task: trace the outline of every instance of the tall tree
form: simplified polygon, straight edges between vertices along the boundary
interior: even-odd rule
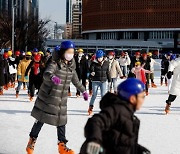
[[[28,50],[33,50],[31,49],[36,48],[43,49],[43,44],[46,38],[49,34],[49,30],[46,27],[50,20],[46,19],[44,20],[42,19],[38,20],[31,15],[30,15],[28,19],[20,20],[16,20],[15,23],[15,49],[25,50],[26,47],[26,45]],[[11,47],[12,35],[12,18],[8,16],[8,15],[6,12],[0,15],[0,42],[1,48]]]

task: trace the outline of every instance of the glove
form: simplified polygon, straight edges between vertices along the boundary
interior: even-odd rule
[[[151,154],[151,152],[146,148],[140,145],[138,145],[137,150],[138,153],[141,154]]]
[[[59,77],[55,76],[54,75],[51,79],[51,80],[55,85],[59,85],[61,83],[61,79]]]
[[[84,100],[87,101],[88,101],[88,93],[86,92],[84,92],[83,95]]]
[[[25,80],[29,80],[29,77],[27,76],[25,76]]]
[[[167,74],[167,78],[170,79],[171,79],[173,72],[169,71]]]
[[[93,72],[92,71],[91,76],[95,76],[95,72]]]
[[[23,77],[20,75],[18,75],[18,79],[21,79]]]
[[[87,154],[100,154],[98,153],[103,152],[103,150],[101,146],[99,146],[101,145],[94,142],[90,142],[89,144],[88,142],[87,149]]]

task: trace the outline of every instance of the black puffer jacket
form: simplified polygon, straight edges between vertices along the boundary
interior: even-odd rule
[[[92,81],[97,81],[106,82],[108,78],[108,80],[110,80],[109,69],[109,63],[108,61],[104,61],[101,63],[100,63],[96,61],[92,62],[92,63],[90,67],[90,73],[94,72],[96,74],[93,76],[91,76]]]
[[[104,150],[104,154],[142,154],[142,153],[145,149],[145,148],[139,145],[138,142],[138,137],[140,121],[139,120],[134,114],[135,110],[133,106],[129,103],[120,99],[120,98],[113,94],[109,93],[107,93],[102,99],[100,103],[100,108],[103,110],[98,114],[94,115],[93,117],[89,119],[85,127],[85,133],[86,141],[83,145],[81,149],[81,154],[86,154],[87,144],[87,143],[92,141],[101,144]]]
[[[88,67],[88,59],[87,61],[84,55],[83,55],[79,63],[78,56],[79,55],[75,56],[76,67],[76,71],[79,78],[80,79],[87,79]]]
[[[85,90],[85,89],[79,81],[75,70],[75,63],[73,59],[69,64],[65,64],[63,60],[56,61],[52,60],[47,67],[47,68],[44,73],[44,79],[38,94],[38,96],[35,102],[35,105],[32,111],[31,115],[39,121],[43,123],[46,123],[51,125],[58,126],[66,125],[67,121],[67,102],[68,90],[71,82],[82,92],[86,91]],[[56,85],[51,81],[51,77],[55,75],[59,77],[61,79],[61,83],[60,85]]]
[[[141,56],[140,61],[142,66],[144,66],[144,69],[149,70],[150,70],[151,66],[150,67],[151,59],[148,57],[145,61]]]

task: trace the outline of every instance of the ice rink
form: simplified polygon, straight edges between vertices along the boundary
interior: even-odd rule
[[[168,116],[164,114],[165,101],[168,97],[167,86],[159,86],[160,80],[156,77],[155,82],[159,87],[155,89],[150,88],[150,95],[146,99],[143,107],[137,114],[141,121],[140,131],[139,138],[139,143],[151,150],[152,154],[180,154],[180,97],[173,103],[171,112]],[[11,89],[5,92],[4,96],[0,96],[0,154],[26,154],[25,150],[29,137],[29,133],[35,120],[30,115],[34,102],[29,102],[27,95],[27,91],[21,90],[20,95],[18,99],[15,98],[15,90]],[[73,96],[68,99],[68,121],[66,134],[69,141],[68,143],[68,147],[72,148],[77,154],[84,140],[84,127],[89,116],[87,115],[88,103],[84,101],[82,97],[78,98],[75,97],[75,88],[71,86]],[[57,139],[56,128],[48,125],[44,125],[37,141],[35,148],[35,154],[58,154],[57,145]],[[99,103],[100,97],[98,97],[95,104],[95,113],[99,112]]]

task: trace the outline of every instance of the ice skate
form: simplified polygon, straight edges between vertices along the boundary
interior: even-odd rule
[[[61,142],[59,142],[58,147],[59,154],[74,154],[74,151],[68,148],[67,147],[65,143]]]
[[[33,97],[29,96],[31,97],[29,99],[31,103],[33,101]]]
[[[0,95],[3,95],[3,90],[0,90]]]
[[[146,90],[146,96],[150,95],[149,94],[148,90],[147,92]]]
[[[8,86],[6,84],[4,87],[5,90],[8,90]]]
[[[28,144],[26,148],[27,154],[33,154],[34,150],[35,142],[36,144],[36,139],[32,138],[30,138]]]
[[[26,90],[26,86],[23,85],[23,90]]]
[[[89,96],[92,96],[93,92],[92,94],[92,90],[89,90]]]
[[[79,98],[81,96],[78,94],[76,94],[76,97]]]
[[[163,86],[163,82],[161,82],[160,85]]]
[[[16,92],[16,98],[20,97],[19,96],[19,92]]]
[[[88,115],[92,115],[93,111],[93,107],[94,106],[90,105],[88,111]]]
[[[153,82],[151,85],[152,88],[157,88],[157,84],[156,86]]]
[[[11,88],[15,88],[15,83],[12,83],[11,86]]]
[[[69,91],[68,96],[72,96],[72,93],[70,92]]]
[[[165,85],[168,86],[168,84],[169,83],[165,82]]]
[[[168,104],[166,104],[165,111],[166,114],[169,114],[170,110],[170,105]]]

